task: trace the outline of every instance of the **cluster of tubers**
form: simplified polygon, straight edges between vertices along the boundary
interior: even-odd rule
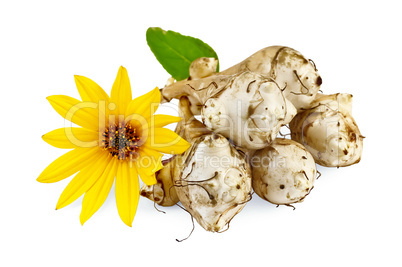
[[[187,80],[171,82],[161,89],[162,102],[168,102],[175,98],[179,100],[179,112],[182,119],[177,125],[176,132],[192,144],[187,151],[164,162],[164,168],[157,173],[158,183],[152,186],[142,186],[141,195],[163,206],[172,206],[180,201],[203,228],[213,232],[222,232],[251,198],[253,191],[262,198],[276,205],[289,205],[303,201],[313,188],[318,173],[316,164],[328,167],[339,167],[348,166],[359,162],[362,154],[363,138],[351,114],[352,95],[343,93],[328,95],[319,93],[322,80],[313,61],[307,59],[297,51],[287,47],[273,46],[262,49],[242,62],[224,71],[216,73],[217,60],[213,58],[199,58],[190,65],[190,76]],[[282,126],[289,127],[291,139],[277,138]],[[196,120],[195,115],[201,115],[201,120]]]

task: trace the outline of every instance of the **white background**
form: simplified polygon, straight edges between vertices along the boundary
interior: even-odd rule
[[[364,266],[401,266],[401,171],[400,112],[402,43],[400,39],[402,21],[397,1],[251,1],[231,1],[225,4],[220,1],[108,1],[0,1],[0,110],[1,122],[0,245],[0,266],[9,266],[156,266]],[[180,244],[174,240],[188,235],[192,227],[189,215],[178,207],[162,208],[167,214],[158,213],[149,200],[141,198],[132,229],[123,224],[117,213],[113,190],[100,210],[82,227],[79,221],[82,198],[65,208],[55,211],[56,201],[70,179],[53,184],[36,183],[36,178],[45,167],[65,151],[50,146],[41,140],[42,135],[66,123],[51,107],[45,97],[59,93],[79,98],[73,79],[74,74],[84,75],[94,80],[109,92],[120,64],[127,67],[135,97],[164,84],[169,76],[159,64],[147,46],[145,38],[146,28],[156,26],[200,38],[212,46],[219,55],[221,70],[230,67],[262,48],[271,45],[284,45],[292,47],[314,60],[323,79],[322,90],[326,93],[348,92],[354,95],[353,114],[365,138],[362,162],[356,165],[338,169],[320,168],[322,175],[311,194],[294,211],[286,206],[277,208],[256,196],[232,222],[228,231],[221,234],[207,233],[197,224],[191,238]]]

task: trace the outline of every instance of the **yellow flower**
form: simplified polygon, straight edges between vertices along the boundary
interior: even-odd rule
[[[133,100],[130,83],[125,67],[120,67],[109,97],[102,88],[93,81],[83,76],[75,76],[75,81],[82,101],[63,95],[55,95],[47,98],[54,109],[64,118],[81,127],[69,127],[57,129],[44,135],[42,139],[51,145],[60,148],[73,149],[57,159],[46,168],[36,180],[43,183],[53,183],[66,178],[78,172],[62,193],[58,201],[56,209],[62,208],[70,204],[84,194],[80,219],[82,225],[103,205],[115,179],[115,191],[117,208],[121,219],[126,225],[131,226],[136,212],[139,198],[139,175],[145,184],[151,185],[156,183],[155,172],[163,167],[161,161],[162,153],[177,154],[183,153],[191,145],[172,131],[163,127],[171,123],[178,122],[181,118],[167,115],[153,115],[161,101],[161,96],[158,88]]]

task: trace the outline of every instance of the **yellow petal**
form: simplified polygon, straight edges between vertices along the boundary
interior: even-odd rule
[[[118,160],[116,158],[112,158],[108,164],[105,170],[102,175],[94,185],[85,193],[84,198],[82,204],[82,208],[80,216],[80,221],[82,225],[102,206],[108,195],[113,184],[115,177],[117,173]]]
[[[165,126],[169,124],[178,122],[182,119],[180,117],[167,115],[158,114],[151,117],[150,122],[151,127],[160,128]]]
[[[168,129],[162,128],[150,128],[150,135],[145,142],[144,146],[158,151],[163,153],[174,154],[180,154],[187,150],[191,145],[186,140],[182,138],[174,132]]]
[[[157,180],[156,181],[155,173],[150,174],[146,172],[146,170],[142,168],[138,168],[137,170],[140,177],[143,182],[147,185],[152,185],[156,184]]]
[[[107,153],[103,153],[103,154],[97,161],[81,170],[71,181],[64,190],[61,195],[56,206],[56,209],[60,209],[70,204],[91,188],[100,177],[104,171],[108,163],[111,158]]]
[[[78,100],[68,96],[60,95],[46,97],[52,106],[61,116],[70,121],[82,127],[94,130],[98,130],[98,104],[89,102],[81,102]]]
[[[93,160],[101,156],[103,152],[97,147],[93,148],[77,148],[73,150],[68,152],[55,160],[41,173],[37,179],[37,181],[44,183],[51,183],[59,181],[68,177],[79,171],[88,165]]]
[[[163,168],[162,161],[163,154],[155,150],[142,146],[139,151],[139,156],[136,160],[135,162],[136,164],[137,170],[144,170],[145,172],[146,173],[150,175]]]
[[[111,91],[111,101],[117,105],[114,114],[122,114],[124,115],[128,105],[132,99],[131,87],[127,71],[124,67],[120,66],[119,70]]]
[[[129,104],[125,113],[126,118],[127,117],[133,114],[137,114],[141,115],[146,119],[148,119],[157,109],[160,103],[161,99],[161,95],[159,90],[156,86],[156,88],[149,92],[143,95],[132,100]]]
[[[139,185],[138,174],[134,166],[130,168],[127,161],[119,162],[115,185],[116,202],[118,210],[119,215],[122,221],[127,225],[131,227],[137,208],[139,197]]]
[[[87,77],[76,75],[74,76],[76,85],[82,100],[84,103],[85,101],[99,103],[99,101],[104,101],[109,102],[109,97],[105,91],[96,83]]]
[[[49,144],[55,147],[60,148],[68,148],[66,149],[81,147],[93,147],[98,145],[99,134],[97,132],[83,128],[71,127],[67,127],[65,128],[60,128],[52,131],[42,136],[43,140]]]

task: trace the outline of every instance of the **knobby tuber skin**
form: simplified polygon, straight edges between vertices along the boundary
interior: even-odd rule
[[[234,148],[224,136],[217,134],[210,134],[199,137],[185,153],[184,158],[185,158],[184,167],[180,176],[175,178],[176,191],[182,204],[187,211],[189,211],[201,226],[208,231],[216,232],[220,232],[225,229],[234,216],[240,212],[245,205],[251,198],[251,171],[249,166],[242,155]]]
[[[176,204],[180,200],[183,206],[197,221],[204,229],[214,232],[221,232],[233,218],[245,205],[251,198],[251,170],[243,155],[234,148],[224,136],[211,132],[199,121],[195,119],[190,109],[190,103],[186,97],[181,97],[179,105],[180,115],[183,119],[177,124],[176,131],[193,145],[184,153],[176,156],[155,176],[159,183],[150,187],[144,186],[140,194],[159,204],[167,206]]]
[[[304,145],[308,151],[312,154],[317,164],[328,167],[342,167],[351,165],[359,162],[361,158],[363,143],[363,138],[357,125],[351,114],[352,106],[352,95],[337,93],[339,94],[327,95],[319,94],[312,104],[312,108],[299,113],[292,121],[289,125],[292,139]]]
[[[190,109],[190,103],[186,97],[182,97],[179,104],[180,114],[183,119],[177,126],[176,131],[187,140],[191,142],[192,146],[182,155],[177,156],[179,164],[175,165],[180,171],[180,175],[173,176],[176,191],[180,201],[183,205],[204,229],[214,232],[220,232],[244,206],[251,197],[251,171],[249,166],[245,159],[229,142],[223,135],[213,133],[209,130],[199,121],[195,119]]]
[[[174,187],[173,177],[180,175],[180,168],[176,167],[180,165],[181,156],[175,155],[164,164],[164,168],[157,172],[156,175],[157,183],[154,185],[143,185],[140,192],[141,196],[145,197],[149,199],[157,204],[161,206],[172,206],[178,203],[179,199],[175,190]]]
[[[191,104],[191,112],[195,115],[200,115],[202,107],[207,100],[220,92],[226,88],[230,83],[234,76],[235,75],[222,75],[218,76],[212,75],[214,76],[210,76],[198,79],[178,81],[162,88],[161,91],[162,100],[161,103],[170,102],[173,98],[179,99],[183,96],[187,96]]]
[[[250,72],[244,72],[229,76],[212,76],[205,78],[192,81],[183,81],[177,82],[163,90],[164,96],[167,100],[171,100],[175,95],[169,94],[174,91],[173,87],[183,95],[187,95],[191,104],[191,112],[201,112],[203,121],[208,128],[223,135],[233,141],[236,146],[243,147],[247,149],[259,149],[268,145],[275,137],[278,134],[280,127],[288,123],[295,116],[297,111],[291,102],[285,98],[281,90],[275,82],[258,74]]]
[[[219,73],[219,75],[231,75],[248,71],[254,72],[260,74],[265,77],[273,79],[283,90],[284,95],[289,99],[298,110],[309,108],[319,90],[322,83],[322,79],[317,70],[313,61],[307,59],[299,52],[291,48],[282,46],[271,46],[260,50],[238,64],[230,68]]]
[[[171,79],[161,91],[163,102],[167,102],[175,98],[180,99],[179,108],[180,116],[184,119],[176,126],[176,132],[193,144],[186,152],[171,159],[156,176],[159,183],[151,187],[143,187],[142,194],[160,205],[173,205],[180,201],[183,205],[204,229],[214,232],[220,232],[251,198],[251,186],[261,198],[278,205],[289,205],[303,201],[313,188],[317,173],[316,162],[321,165],[335,167],[346,166],[359,162],[362,150],[362,136],[351,114],[351,95],[345,94],[326,95],[318,94],[322,81],[314,63],[306,58],[297,51],[287,47],[273,46],[262,49],[242,62],[220,73],[216,73],[217,60],[212,58],[199,58],[190,65],[190,77],[186,80],[175,82]],[[281,127],[289,123],[292,140],[277,137]],[[201,115],[202,123],[194,118],[194,114]]]
[[[218,61],[217,59],[213,58],[202,57],[197,59],[192,62],[189,69],[189,73],[190,75],[189,80],[191,80],[203,78],[211,75],[216,72]]]
[[[253,182],[253,189],[260,197],[274,204],[281,205],[287,205],[303,201],[305,197],[309,194],[313,187],[317,171],[315,162],[312,156],[301,144],[289,139],[278,138],[269,146],[256,152],[251,159]]]
[[[290,122],[297,112],[293,104],[286,99],[281,90],[276,83],[264,78],[260,75],[250,72],[245,72],[235,75],[229,86],[216,95],[211,97],[205,102],[201,112],[202,120],[207,127],[217,133],[219,133],[232,140],[235,145],[247,149],[260,149],[266,146],[274,140],[282,126]]]
[[[213,58],[200,58],[191,63],[188,79],[176,82],[173,78],[169,79],[165,87],[161,90],[162,102],[168,102],[175,98],[179,99],[179,113],[183,120],[177,124],[176,132],[192,144],[187,151],[164,162],[164,168],[156,173],[157,184],[150,186],[143,185],[141,195],[163,206],[171,206],[181,202],[183,206],[206,231],[222,232],[251,198],[252,190],[263,199],[273,204],[291,206],[304,200],[314,187],[317,174],[316,163],[330,167],[349,166],[360,161],[363,144],[363,138],[351,114],[352,106],[352,96],[348,94],[318,95],[322,80],[313,61],[307,59],[296,50],[281,46],[273,46],[262,49],[237,65],[216,74],[218,61]],[[277,137],[281,127],[289,123],[292,140]],[[201,115],[202,122],[195,119],[194,114]]]
[[[149,185],[144,184],[141,189],[140,194],[161,206],[172,206],[178,203],[179,201],[174,184],[174,180],[179,178],[185,158],[183,155],[176,155],[162,163],[165,167],[156,173],[157,184],[148,186]],[[182,119],[176,126],[175,132],[188,141],[192,143],[199,137],[203,135],[211,134],[212,132],[206,128],[203,124],[194,117],[189,108],[189,103],[187,98],[183,97],[180,101],[179,106],[179,114]]]
[[[233,75],[240,74],[244,72],[253,72],[261,75],[265,78],[275,81],[283,91],[285,97],[289,99],[298,110],[309,108],[320,88],[322,81],[321,76],[319,75],[315,65],[312,61],[307,59],[297,51],[291,48],[282,46],[269,46],[257,52],[242,62],[224,71],[200,78],[180,81],[164,87],[161,91],[163,97],[163,101],[168,102],[175,98],[179,99],[182,96],[188,96],[192,106],[192,112],[197,115],[201,113],[201,108],[207,99],[218,93],[229,84]],[[200,69],[199,72],[204,72],[204,69]],[[194,62],[194,66],[198,66]]]

